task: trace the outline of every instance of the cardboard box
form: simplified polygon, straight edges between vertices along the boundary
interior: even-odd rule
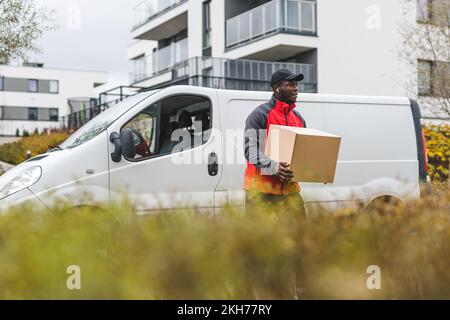
[[[290,168],[294,174],[292,181],[301,182],[315,182],[330,183],[334,182],[334,178],[341,139],[341,137],[325,132],[319,130],[308,128],[293,127],[277,125],[270,125],[266,146],[266,155],[273,160],[279,162],[285,162],[290,164]]]

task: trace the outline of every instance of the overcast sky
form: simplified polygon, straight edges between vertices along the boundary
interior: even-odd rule
[[[141,0],[35,0],[37,6],[55,10],[54,16],[59,26],[59,30],[46,32],[38,42],[43,52],[37,55],[31,55],[31,61],[43,62],[47,67],[70,68],[104,71],[108,71],[111,84],[128,84],[128,74],[131,70],[131,65],[126,58],[127,47],[134,41],[129,37],[132,24],[132,8]]]

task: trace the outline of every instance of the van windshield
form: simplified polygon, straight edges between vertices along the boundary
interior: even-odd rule
[[[90,140],[104,131],[118,118],[135,105],[152,95],[158,91],[150,91],[129,97],[118,104],[112,106],[92,119],[65,140],[59,147],[62,149],[68,149],[76,147]]]

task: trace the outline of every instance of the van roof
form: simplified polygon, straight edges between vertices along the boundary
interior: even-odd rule
[[[410,100],[406,97],[382,96],[347,95],[312,93],[299,93],[298,102],[322,102],[345,103],[372,104],[410,105]],[[231,100],[235,99],[254,100],[269,100],[273,92],[263,91],[228,90],[222,89],[216,89],[201,87],[205,92],[210,91],[215,91]],[[179,85],[178,88],[184,91],[185,89],[188,93],[191,86]]]

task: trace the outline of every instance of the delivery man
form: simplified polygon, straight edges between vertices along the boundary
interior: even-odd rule
[[[267,157],[264,152],[268,132],[271,124],[300,127],[306,127],[306,123],[298,111],[294,110],[299,90],[297,82],[303,80],[303,74],[295,74],[286,69],[281,69],[273,73],[270,84],[273,90],[271,100],[259,106],[251,112],[246,121],[244,137],[244,150],[247,163],[244,179],[244,187],[246,194],[246,212],[254,211],[259,201],[265,204],[273,205],[276,209],[291,210],[304,214],[305,210],[303,200],[299,192],[300,188],[299,183],[291,181],[293,174],[287,163],[274,161]]]

